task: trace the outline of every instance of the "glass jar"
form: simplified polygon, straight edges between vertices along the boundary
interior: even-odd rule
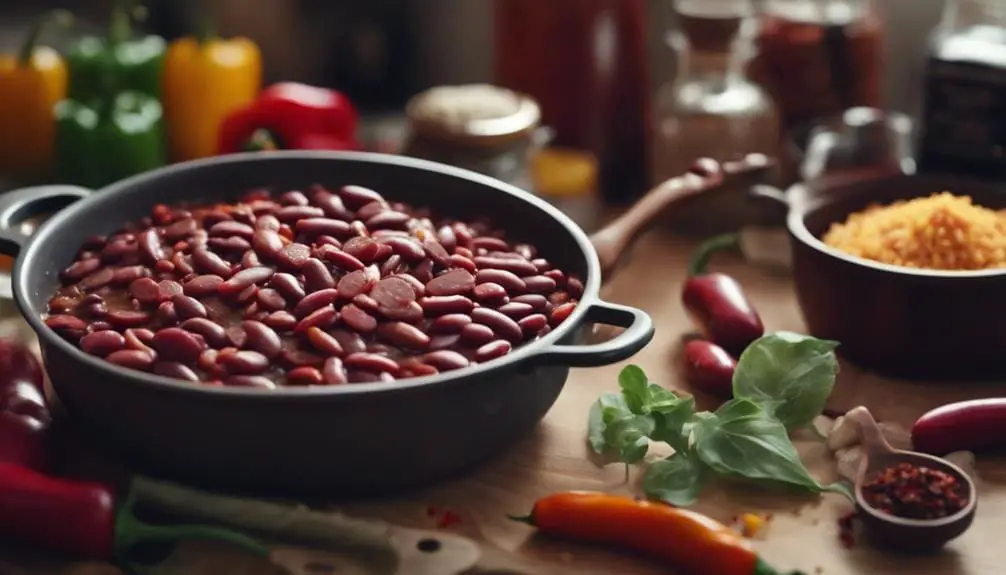
[[[482,173],[532,192],[533,184],[528,165],[529,158],[541,145],[541,133],[537,131],[540,118],[538,103],[524,95],[491,85],[463,85],[432,88],[413,97],[405,107],[409,123],[409,131],[402,154],[452,165]]]
[[[675,4],[681,26],[670,34],[670,41],[678,57],[677,77],[660,90],[655,103],[653,145],[651,164],[652,181],[656,183],[680,175],[688,170],[696,158],[703,157],[725,160],[749,153],[761,152],[774,157],[780,141],[778,113],[768,94],[746,77],[745,66],[752,53],[753,9],[749,0],[678,0]],[[712,204],[697,198],[677,212],[671,223],[678,231],[704,234],[737,229],[746,217],[744,193],[740,192],[728,203],[721,196]]]
[[[928,173],[946,173],[1001,180],[1006,174],[1006,5],[1000,0],[948,0],[941,22],[934,32],[927,64],[918,153],[920,171]]]
[[[882,108],[883,42],[883,24],[872,0],[764,0],[761,5],[760,27],[756,43],[759,55],[751,62],[751,77],[766,88],[779,106],[783,127],[786,131],[804,126],[812,121],[838,116],[846,109],[856,107]]]
[[[494,83],[530,95],[541,105],[544,124],[555,131],[554,145],[582,150],[595,156],[599,164],[599,187],[607,201],[624,203],[643,193],[647,187],[648,132],[651,88],[647,54],[647,0],[494,0]]]

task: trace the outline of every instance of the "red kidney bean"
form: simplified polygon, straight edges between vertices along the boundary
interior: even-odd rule
[[[332,246],[323,246],[318,255],[322,259],[330,263],[345,271],[351,272],[365,269],[366,265],[361,261],[352,255]]]
[[[576,303],[572,302],[568,302],[558,306],[551,310],[549,317],[549,323],[552,327],[556,327],[568,318],[576,308]]]
[[[530,261],[520,258],[513,258],[490,256],[478,256],[474,258],[474,263],[481,269],[497,269],[511,272],[519,277],[534,275],[538,273],[537,268]]]
[[[553,305],[553,306],[557,306],[566,303],[571,299],[568,293],[560,291],[557,291],[550,294],[547,298],[547,302]]]
[[[271,213],[260,215],[257,219],[254,226],[256,230],[278,231],[281,225],[280,221],[273,215]]]
[[[293,314],[299,318],[305,317],[311,313],[325,306],[330,305],[335,302],[339,295],[338,290],[329,288],[314,292],[303,298],[293,309]]]
[[[458,313],[467,314],[471,312],[474,308],[474,302],[469,298],[459,295],[452,296],[430,296],[424,297],[418,300],[419,305],[421,306],[426,315],[435,316]]]
[[[353,303],[368,313],[374,312],[378,312],[380,308],[378,302],[368,295],[364,294],[359,294],[352,298]]]
[[[342,186],[338,193],[339,196],[346,206],[352,209],[357,209],[371,202],[384,202],[384,198],[380,194],[373,190],[361,186],[353,185]]]
[[[255,375],[232,375],[225,380],[225,385],[233,387],[243,387],[265,389],[274,389],[277,387],[275,383],[267,377]]]
[[[507,251],[510,247],[508,243],[504,240],[499,238],[488,236],[474,237],[471,242],[472,249],[480,249],[502,251]]]
[[[320,385],[324,384],[324,379],[322,374],[317,368],[309,366],[302,366],[290,370],[287,375],[287,384],[293,386],[301,386]]]
[[[286,223],[292,223],[301,220],[311,218],[320,218],[325,216],[324,211],[320,208],[312,206],[286,206],[274,212],[274,216],[281,222]]]
[[[269,361],[266,356],[256,351],[244,350],[228,352],[221,351],[216,361],[223,366],[226,370],[234,374],[251,375],[257,375],[263,373],[269,366]]]
[[[312,327],[319,327],[325,330],[335,324],[339,317],[339,313],[333,305],[326,305],[312,312],[299,321],[293,330],[298,333],[304,332]]]
[[[218,237],[209,238],[206,243],[209,247],[217,251],[228,252],[243,252],[251,248],[251,243],[243,238],[237,236],[225,237]]]
[[[151,345],[158,353],[158,356],[166,360],[184,363],[194,363],[206,347],[206,343],[200,338],[191,332],[180,328],[171,327],[162,329],[156,332]]]
[[[158,299],[163,302],[171,299],[176,295],[183,293],[183,286],[178,282],[171,280],[163,280],[158,283]]]
[[[356,217],[361,220],[367,220],[381,212],[390,208],[384,201],[374,201],[369,203],[368,203],[358,209],[356,213]]]
[[[307,295],[304,288],[295,276],[285,273],[277,273],[272,277],[267,285],[284,295],[288,301],[295,302],[299,301]]]
[[[372,230],[391,229],[399,230],[405,229],[412,217],[408,214],[391,210],[387,210],[376,214],[365,220],[367,227]]]
[[[522,280],[525,284],[525,291],[532,293],[547,293],[557,288],[557,284],[555,280],[545,275],[539,275],[522,278]]]
[[[509,353],[512,349],[512,345],[509,341],[503,340],[495,340],[481,346],[476,350],[474,358],[476,362],[483,363],[501,357]]]
[[[241,327],[246,335],[246,346],[251,349],[259,352],[271,359],[279,355],[282,350],[282,340],[275,330],[260,321],[250,320],[242,321]]]
[[[399,367],[398,363],[391,359],[382,355],[363,352],[365,353],[358,353],[350,354],[343,359],[344,364],[347,368],[356,369],[372,372],[387,372],[393,374],[399,372]]]
[[[416,302],[411,302],[403,307],[390,307],[380,306],[378,310],[379,313],[389,319],[413,323],[421,321],[424,316],[424,309]]]
[[[310,258],[302,268],[302,274],[304,278],[304,289],[308,293],[331,289],[336,286],[336,282],[326,265],[318,259]]]
[[[185,320],[192,318],[205,318],[207,315],[207,311],[204,305],[197,299],[181,294],[177,294],[172,297],[172,301],[175,311],[180,319]]]
[[[364,269],[349,272],[340,279],[337,285],[338,291],[343,298],[350,299],[360,294],[368,293],[376,284],[378,280]]]
[[[425,284],[426,283],[433,279],[434,275],[433,273],[434,265],[433,261],[430,259],[425,259],[412,269],[412,275],[419,281]]]
[[[411,263],[422,261],[426,256],[426,252],[423,246],[413,238],[406,237],[389,236],[391,237],[381,237],[380,242],[391,247],[394,253],[398,255],[404,260]]]
[[[112,353],[105,357],[106,361],[123,367],[142,371],[146,371],[150,369],[154,362],[155,358],[151,353],[143,351],[130,349],[123,349]]]
[[[246,224],[231,220],[232,221],[221,221],[211,226],[208,231],[210,237],[218,236],[225,237],[238,236],[250,240],[255,232],[254,228]]]
[[[271,268],[262,266],[253,268],[243,269],[234,274],[231,278],[223,282],[218,288],[218,292],[223,295],[235,295],[247,289],[253,285],[266,282],[274,275],[275,271]]]
[[[163,231],[163,236],[165,240],[174,241],[183,240],[191,236],[197,230],[197,223],[192,217],[181,219],[165,227]]]
[[[497,311],[515,320],[519,320],[533,313],[535,309],[531,304],[514,301],[516,298],[496,309]]]
[[[280,360],[288,366],[292,368],[304,365],[308,365],[318,367],[323,366],[324,358],[312,352],[300,349],[284,349],[281,353]]]
[[[561,270],[557,269],[553,269],[547,271],[541,275],[548,277],[552,279],[556,282],[557,286],[564,285],[566,278],[566,274]]]
[[[495,339],[496,335],[491,327],[477,323],[472,323],[467,325],[461,330],[460,335],[461,341],[470,346],[477,347]]]
[[[247,340],[247,334],[243,328],[238,325],[233,325],[225,329],[225,333],[230,347],[240,349],[245,347]]]
[[[183,284],[183,293],[193,298],[205,297],[216,293],[220,285],[224,280],[221,276],[208,274],[194,277]]]
[[[141,303],[150,305],[158,303],[161,300],[159,286],[155,280],[147,277],[143,277],[131,282],[129,290],[131,296]]]
[[[126,343],[124,336],[115,331],[109,330],[96,331],[82,337],[79,343],[82,350],[92,355],[104,357],[125,347]]]
[[[340,385],[348,383],[347,374],[342,359],[338,357],[328,357],[325,361],[321,371],[323,383],[327,385]]]
[[[297,190],[293,190],[285,193],[280,196],[279,201],[285,205],[292,205],[305,206],[309,204],[308,198],[301,192]]]
[[[523,280],[511,272],[499,269],[482,269],[478,271],[476,278],[478,283],[494,283],[503,286],[508,292],[515,293],[525,292],[527,286]]]
[[[186,320],[180,324],[179,328],[202,336],[209,345],[216,348],[221,348],[229,344],[229,341],[226,329],[222,326],[214,322],[204,318],[192,318]]]
[[[728,399],[732,397],[732,380],[736,366],[736,362],[727,351],[712,342],[701,340],[692,340],[686,344],[684,354],[686,379],[699,390],[722,399]]]
[[[442,334],[459,333],[464,327],[472,322],[471,316],[465,314],[457,313],[455,314],[449,314],[438,317],[430,323],[429,329],[430,333],[437,334]]]
[[[271,259],[283,248],[284,244],[283,240],[279,234],[278,230],[266,229],[258,229],[252,239],[251,248],[258,254],[260,258]]]
[[[442,296],[461,295],[470,292],[475,286],[475,282],[476,278],[469,272],[463,269],[452,269],[432,279],[425,284],[425,292],[431,296]]]
[[[495,310],[483,307],[474,309],[471,313],[472,318],[474,322],[488,326],[500,337],[515,343],[520,343],[523,339],[523,333],[518,323],[509,317]]]
[[[434,239],[428,238],[423,241],[423,246],[428,257],[429,257],[438,265],[445,268],[451,266],[451,258],[446,249],[438,242]]]
[[[129,310],[112,310],[105,314],[104,319],[118,329],[123,329],[133,327],[138,327],[148,323],[152,317],[150,313],[145,311]]]
[[[170,272],[174,272],[175,268],[174,264],[170,261],[166,260],[160,260],[155,264],[154,269],[158,274],[159,276],[164,274],[171,275]]]
[[[201,272],[218,276],[225,279],[230,277],[232,273],[230,265],[219,256],[205,247],[195,247],[192,255],[194,267]]]
[[[258,290],[256,297],[259,308],[268,311],[274,311],[284,309],[287,305],[285,300],[280,292],[272,288],[266,288]]]
[[[342,307],[340,317],[342,322],[349,327],[357,332],[365,334],[373,332],[377,326],[377,320],[355,304],[350,304]]]
[[[447,350],[438,350],[421,356],[421,361],[434,367],[441,371],[449,371],[463,368],[468,366],[470,362],[465,356],[455,351]]]
[[[393,345],[405,348],[417,350],[423,350],[429,345],[430,337],[420,329],[410,324],[398,321],[381,324],[377,327],[376,334],[379,338]]]
[[[570,275],[567,279],[565,287],[570,296],[575,299],[581,298],[584,292],[584,286],[581,280]]]
[[[300,243],[292,243],[283,247],[276,255],[276,260],[278,264],[284,267],[296,270],[301,269],[308,261],[312,256],[310,247]]]
[[[337,219],[321,217],[319,218],[308,218],[297,221],[295,228],[297,232],[307,235],[325,235],[337,238],[349,238],[352,234],[352,228],[348,222]]]
[[[429,350],[433,351],[446,349],[454,347],[460,343],[460,333],[455,333],[453,334],[444,334],[432,336],[430,342],[427,346]]]
[[[123,333],[127,349],[128,348],[147,352],[153,355],[156,353],[149,345],[152,341],[155,334],[152,330],[141,328],[126,329]]]
[[[502,286],[498,284],[490,282],[479,284],[473,289],[473,294],[476,299],[481,302],[495,302],[507,297],[507,290]]]
[[[319,206],[327,217],[347,221],[351,219],[352,215],[346,208],[341,198],[329,192],[325,191],[319,193],[315,193],[313,197],[313,202]]]
[[[299,320],[292,313],[280,310],[272,313],[263,318],[262,322],[275,329],[282,330],[292,330],[297,324]]]
[[[189,367],[181,363],[168,361],[158,361],[153,364],[153,373],[167,377],[186,381],[195,382],[199,382],[199,376]]]
[[[370,292],[370,296],[382,307],[396,309],[407,307],[416,300],[416,293],[411,285],[406,281],[397,277],[388,277],[379,281]]]
[[[172,256],[172,262],[179,273],[187,275],[194,273],[194,268],[192,265],[190,257],[180,251],[176,251]]]
[[[76,262],[64,270],[61,275],[64,283],[71,283],[79,281],[100,268],[102,264],[100,259],[92,257],[93,258],[84,259]]]
[[[352,238],[344,243],[343,250],[365,264],[369,264],[377,260],[379,255],[382,251],[382,245],[370,238],[361,236]]]
[[[543,329],[548,326],[548,317],[543,314],[534,314],[525,317],[519,320],[518,324],[526,336],[530,336],[536,334]]]
[[[103,268],[88,276],[75,285],[84,291],[92,291],[97,290],[111,283],[114,278],[115,273],[112,268]]]
[[[317,350],[327,356],[340,356],[345,353],[338,339],[328,333],[317,327],[311,327],[306,330],[305,335],[309,343]]]
[[[365,351],[367,348],[367,344],[361,335],[355,332],[342,329],[335,329],[328,332],[338,340],[344,351],[348,354]]]
[[[148,263],[153,264],[164,257],[162,244],[156,229],[151,228],[140,233],[137,237],[137,243],[141,254]]]

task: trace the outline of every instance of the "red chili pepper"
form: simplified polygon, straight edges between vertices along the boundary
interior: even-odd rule
[[[42,470],[48,465],[47,433],[51,424],[51,418],[44,395],[44,380],[41,365],[32,351],[22,343],[6,339],[0,339],[0,462],[14,463],[31,469]]]
[[[682,296],[683,304],[694,322],[706,338],[732,353],[739,354],[751,343],[764,334],[764,326],[758,314],[745,295],[739,283],[729,276],[719,273],[705,273],[711,256],[720,251],[739,247],[739,236],[731,234],[712,239],[700,246],[692,261]]]
[[[717,398],[728,399],[732,397],[732,380],[736,365],[734,358],[720,346],[705,340],[691,340],[685,345],[686,379],[698,389]]]
[[[536,501],[530,516],[510,518],[530,524],[547,534],[593,543],[614,544],[641,552],[662,560],[670,567],[692,575],[770,575],[778,573],[759,557],[739,534],[716,521],[700,514],[661,503],[636,500],[632,498],[595,492],[566,492],[552,495]]]
[[[912,444],[916,450],[940,456],[957,451],[984,451],[1006,446],[1006,398],[988,398],[951,403],[934,409],[921,416],[914,424],[912,430]]]
[[[222,122],[219,132],[219,153],[225,154],[251,150],[276,149],[347,150],[360,149],[356,139],[357,113],[349,99],[338,91],[289,82],[273,84],[263,91],[255,102],[234,112]]]
[[[0,539],[11,540],[79,557],[125,562],[127,552],[141,542],[174,542],[193,539],[225,541],[261,556],[269,556],[268,548],[254,540],[235,532],[211,526],[155,526],[138,521],[134,516],[132,497],[128,497],[116,512],[116,499],[112,490],[101,483],[72,481],[53,477],[10,463],[0,463]]]

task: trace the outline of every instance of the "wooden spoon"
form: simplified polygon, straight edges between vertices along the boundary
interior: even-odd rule
[[[959,467],[941,458],[912,451],[894,449],[884,437],[880,428],[870,412],[864,407],[857,407],[847,413],[846,417],[858,423],[860,427],[864,455],[855,482],[855,498],[860,517],[869,531],[881,542],[891,547],[910,552],[931,552],[940,548],[946,543],[964,533],[972,525],[977,505],[977,491],[971,478]],[[951,474],[962,485],[968,501],[964,508],[952,515],[937,519],[910,519],[898,517],[869,506],[863,495],[863,486],[868,479],[885,468],[901,463],[907,463],[917,466],[925,466]]]

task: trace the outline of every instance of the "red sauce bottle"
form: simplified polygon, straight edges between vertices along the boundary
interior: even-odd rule
[[[647,139],[650,89],[646,37],[646,0],[495,0],[495,83],[532,96],[541,105],[543,124],[555,130],[553,145],[589,151],[597,157],[599,165],[599,187],[607,200],[617,202],[630,200],[647,189],[648,154]]]

